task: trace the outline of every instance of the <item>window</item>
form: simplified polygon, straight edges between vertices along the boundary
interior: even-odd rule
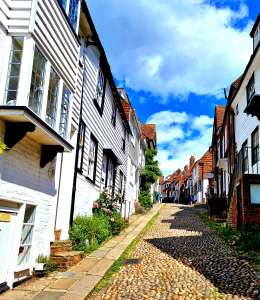
[[[99,70],[97,82],[96,93],[94,100],[94,102],[97,108],[100,113],[101,115],[103,111],[104,102],[105,92],[106,81],[105,79],[102,71],[101,68]]]
[[[110,158],[108,161],[107,182],[106,183],[106,188],[107,188],[109,193],[112,195],[114,194],[115,180],[116,175],[116,171],[115,166],[112,160]]]
[[[77,149],[78,153],[77,166],[78,171],[81,172],[82,172],[83,162],[84,153],[85,139],[85,135],[86,127],[85,123],[81,121],[80,125],[79,126],[79,137]]]
[[[259,198],[260,192],[260,184],[250,184],[250,196],[251,204],[256,205],[260,205],[260,196]]]
[[[89,149],[88,166],[88,173],[87,177],[93,182],[95,182],[96,171],[97,157],[98,143],[94,136],[91,133]]]
[[[240,114],[239,113],[239,105],[237,103],[236,108],[236,115]]]
[[[259,133],[258,126],[253,132],[251,136],[251,142],[252,148],[251,147],[252,154],[251,152],[252,158],[252,165],[253,165],[258,162],[259,158]]]
[[[78,12],[79,0],[70,0],[69,7],[69,19],[73,28],[74,28],[75,31],[77,27],[78,16]],[[63,0],[62,2],[64,2]]]
[[[12,37],[12,46],[10,54],[8,71],[6,88],[5,95],[5,100],[7,105],[15,105],[17,96],[18,87],[20,72],[22,56],[23,48],[23,37]]]
[[[255,83],[254,74],[253,74],[246,88],[247,92],[247,102],[249,103],[252,97],[255,93]]]
[[[41,113],[42,105],[42,100],[44,84],[45,68],[46,64],[46,60],[45,58],[38,49],[39,48],[35,48],[33,64],[32,73],[30,92],[29,99],[29,107],[38,115],[42,114]]]
[[[70,103],[70,98],[71,94],[68,88],[64,85],[63,90],[62,100],[61,107],[60,123],[59,130],[60,134],[65,138],[67,137],[68,126],[68,122]]]
[[[243,143],[242,148],[242,160],[243,158],[242,165],[242,171],[245,172],[247,171],[249,166],[248,165],[248,144],[247,140]]]
[[[34,227],[35,215],[35,210],[36,210],[35,206],[30,205],[26,205],[25,213],[24,218],[22,232],[20,244],[18,259],[18,265],[21,265],[29,263],[32,244],[33,231]]]
[[[107,155],[104,154],[103,156],[102,165],[101,183],[101,191],[106,185],[107,173],[108,159]]]
[[[121,194],[123,196],[125,192],[125,177],[122,171],[120,169],[119,178],[119,187],[118,191],[120,195]]]
[[[54,128],[55,126],[56,119],[57,105],[58,100],[59,82],[60,80],[58,76],[54,70],[52,69],[51,69],[49,86],[47,103],[46,116],[46,121],[50,126]]]
[[[66,10],[67,0],[58,0],[58,1],[60,5],[64,10],[65,12]]]
[[[113,104],[112,116],[111,121],[113,126],[115,127],[116,125],[116,118],[117,110],[115,104]]]
[[[123,127],[123,131],[122,144],[122,150],[125,154],[126,144],[126,129],[127,128]]]

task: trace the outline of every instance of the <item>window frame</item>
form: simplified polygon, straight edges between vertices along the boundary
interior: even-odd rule
[[[248,171],[249,170],[249,166],[248,149],[248,140],[246,139],[244,143],[243,143],[241,148],[242,150],[242,172],[244,173]]]
[[[30,88],[28,105],[30,109],[40,116],[42,111],[43,98],[44,92],[45,80],[46,72],[47,60],[38,47],[35,44],[34,52],[33,63],[31,81]],[[37,81],[36,77],[40,78],[40,85],[36,88],[41,91],[40,92],[37,97],[37,101],[35,101],[36,97],[35,96],[35,90],[37,83],[35,83]],[[45,69],[39,72],[39,65],[40,67],[39,60],[39,56],[41,56],[42,60],[44,62],[43,69]],[[37,72],[34,72],[34,67],[37,68]],[[36,112],[32,107],[37,107]],[[34,85],[32,82],[34,80]],[[36,55],[37,53],[37,57],[36,59]],[[35,106],[35,102],[37,102],[36,104]]]
[[[69,119],[70,110],[72,93],[71,92],[69,88],[64,83],[63,86],[61,104],[60,116],[59,123],[59,133],[62,137],[66,139],[68,135]],[[66,116],[65,124],[65,128],[61,125],[64,123],[61,123],[63,114],[64,115]],[[66,100],[65,92],[68,92],[68,97]],[[63,113],[66,106],[67,106],[67,110],[66,113]],[[64,102],[67,101],[66,103]],[[63,130],[64,132],[61,131]]]
[[[254,73],[253,73],[246,87],[247,103],[251,103],[250,102],[252,98],[255,94],[255,77]]]
[[[77,165],[76,167],[78,172],[82,174],[83,170],[83,166],[84,154],[85,148],[86,130],[86,124],[81,120],[79,124],[79,138],[77,144]],[[80,151],[82,151],[80,161],[79,163],[79,155]],[[80,145],[81,137],[82,135],[82,146],[80,149]]]
[[[11,36],[12,41],[11,42],[11,49],[9,54],[8,69],[5,86],[4,103],[7,105],[16,105],[20,79],[21,71],[21,67],[23,54],[24,46],[24,36],[18,36],[15,35]],[[21,43],[21,49],[15,48],[15,39],[19,39],[23,40],[17,43]],[[8,95],[11,91],[12,92],[16,94],[15,99],[7,100],[8,99]],[[11,89],[11,78],[16,79],[17,82],[12,85],[15,85],[15,89]],[[12,71],[14,71],[14,66],[18,66],[17,73],[16,75],[12,75]],[[19,52],[20,56],[19,54],[18,60],[15,56],[15,53],[18,53]],[[15,103],[14,104],[11,102],[15,101]]]
[[[251,160],[252,166],[259,162],[259,126],[257,126],[251,134]],[[256,139],[257,143],[255,146],[254,144]]]
[[[100,64],[97,77],[96,86],[95,95],[93,99],[94,104],[98,111],[101,116],[102,116],[104,108],[105,95],[106,89],[106,78],[104,72],[103,72],[101,64]],[[100,101],[101,99],[100,104],[97,98],[101,97],[99,98],[101,98]],[[103,77],[103,82],[99,79],[102,77]],[[102,82],[102,86],[98,86],[100,85],[100,82]]]
[[[117,108],[115,103],[113,103],[112,112],[111,122],[114,128],[115,126],[116,128],[117,111]]]
[[[88,173],[86,177],[86,178],[94,184],[95,184],[96,180],[96,171],[97,167],[98,149],[98,141],[95,136],[94,136],[91,132],[89,141],[88,158]],[[93,173],[93,178],[89,177],[90,158],[90,156],[91,144],[92,140],[94,142],[95,146],[94,160]]]

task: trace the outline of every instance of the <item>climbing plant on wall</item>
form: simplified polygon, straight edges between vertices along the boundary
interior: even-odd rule
[[[161,175],[161,171],[160,170],[158,161],[155,158],[157,154],[158,153],[154,150],[150,149],[146,150],[146,159],[145,166],[144,170],[141,175],[140,190],[139,201],[141,205],[145,208],[151,208],[153,203],[151,193],[151,185],[155,183]]]

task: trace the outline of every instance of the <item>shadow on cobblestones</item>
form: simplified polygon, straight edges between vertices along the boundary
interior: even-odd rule
[[[250,297],[252,299],[260,299],[259,282],[256,274],[250,265],[246,261],[235,256],[231,249],[220,240],[212,230],[204,225],[195,213],[193,208],[183,206],[179,206],[182,210],[170,216],[173,218],[162,219],[161,224],[169,223],[173,236],[165,237],[157,237],[150,239],[144,239],[148,242],[173,258],[194,269],[203,275],[209,280],[218,288],[220,292],[240,296]]]

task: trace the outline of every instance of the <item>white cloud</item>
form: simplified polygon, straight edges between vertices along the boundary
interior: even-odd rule
[[[179,168],[183,168],[185,164],[188,164],[190,156],[193,155],[198,159],[205,153],[210,145],[212,134],[212,129],[213,119],[205,115],[197,116],[189,115],[183,111],[183,113],[170,111],[162,111],[152,115],[148,118],[147,123],[154,123],[157,125],[158,147],[158,159],[162,171],[166,176]],[[173,122],[173,116],[178,116],[180,119],[176,118],[179,122]]]
[[[137,91],[144,90],[160,96],[164,99],[171,95],[179,96],[184,99],[191,92],[200,95],[206,95],[223,96],[222,88],[226,86],[242,72],[252,50],[251,41],[248,34],[251,22],[247,20],[248,10],[241,0],[239,9],[235,11],[228,7],[217,8],[213,5],[214,1],[198,0],[109,0],[88,0],[88,4],[98,30],[106,48],[113,73],[119,81],[124,81],[127,86]],[[244,18],[248,25],[243,30],[233,27],[234,23]],[[221,0],[215,2],[227,2]]]

